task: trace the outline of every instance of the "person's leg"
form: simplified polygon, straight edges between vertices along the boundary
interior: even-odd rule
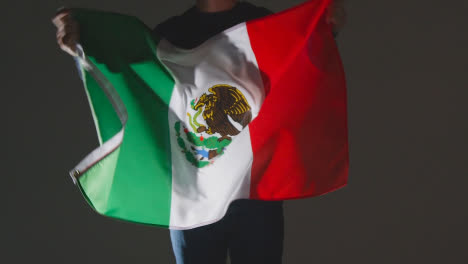
[[[225,264],[227,259],[227,244],[225,232],[226,230],[226,222],[224,218],[221,220],[212,224],[188,230],[170,230],[170,234],[173,250],[177,264]]]
[[[282,262],[284,230],[283,201],[277,201],[241,200],[237,200],[232,203],[232,218],[234,223],[231,238],[229,242],[229,254],[232,264],[242,264],[259,263],[278,264]]]

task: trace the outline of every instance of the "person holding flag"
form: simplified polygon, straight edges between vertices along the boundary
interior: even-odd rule
[[[242,198],[233,200],[222,218],[215,222],[182,228],[169,228],[174,253],[178,264],[197,263],[225,263],[228,252],[232,263],[281,263],[283,248],[284,227],[282,195],[270,196],[259,194],[250,199]],[[181,15],[172,17],[156,26],[153,30],[155,38],[164,38],[172,45],[185,51],[195,50],[211,38],[236,25],[273,14],[270,10],[237,0],[197,0],[195,5]],[[213,120],[210,124],[207,108],[214,102],[212,98],[229,91],[229,95],[237,98],[244,103],[237,107],[236,114],[226,115],[227,120],[236,121],[244,127],[252,120],[255,113],[254,106],[249,105],[248,95],[244,96],[241,91],[230,85],[213,85],[209,90],[211,93],[205,93],[192,101],[192,113],[187,113],[189,124],[183,131],[187,134],[202,134],[206,137],[216,133],[222,136],[218,140],[218,145],[224,142],[231,142],[233,137],[243,128],[234,125],[230,128],[217,126]],[[72,9],[61,9],[52,20],[57,28],[57,41],[61,49],[75,57],[81,55],[77,45],[81,42],[81,36],[86,33],[83,26],[74,18]],[[336,0],[327,6],[326,21],[332,25],[334,35],[340,30],[346,20],[342,0]],[[230,146],[222,146],[217,149],[204,152],[194,148],[203,144],[208,140],[201,136],[192,148],[194,153],[198,153],[197,160],[189,160],[199,168],[210,164]],[[328,186],[321,191],[284,195],[290,197],[302,197],[321,194],[337,188],[339,186]],[[205,123],[200,125],[197,121],[197,116],[203,116]],[[244,113],[240,118],[239,109],[245,109]],[[167,67],[172,73],[178,69]],[[278,38],[282,38],[282,32],[278,32]],[[177,132],[179,142],[183,138]],[[176,126],[182,131],[182,127],[175,122]],[[263,79],[265,88],[268,80]],[[268,90],[260,97],[265,97]],[[186,154],[190,151],[183,148]]]

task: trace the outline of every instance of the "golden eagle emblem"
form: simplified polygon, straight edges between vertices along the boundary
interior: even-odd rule
[[[244,95],[236,88],[232,86],[223,84],[213,86],[208,90],[211,94],[203,93],[199,100],[195,102],[193,109],[197,111],[198,110],[204,108],[202,115],[208,127],[202,125],[197,128],[198,133],[204,132],[210,135],[218,133],[222,136],[217,140],[220,141],[226,139],[231,140],[230,136],[234,136],[240,133],[240,130],[228,119],[231,119],[239,124],[243,129],[251,122],[252,118],[251,108]]]
[[[223,154],[232,141],[231,137],[236,135],[251,122],[252,118],[251,108],[243,94],[236,88],[232,86],[224,84],[209,87],[209,93],[203,93],[200,98],[191,101],[191,110],[187,113],[189,126],[185,126],[181,121],[177,121],[174,125],[177,143],[181,149],[186,159],[196,167],[201,168],[213,164],[215,159]],[[206,124],[200,124],[197,120],[201,114]],[[210,136],[204,137],[204,133]],[[195,111],[194,115],[191,114],[192,111]]]

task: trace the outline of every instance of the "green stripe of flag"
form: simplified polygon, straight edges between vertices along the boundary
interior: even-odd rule
[[[149,29],[135,18],[118,14],[112,14],[82,9],[74,9],[72,13],[80,25],[80,42],[87,57],[93,66],[93,70],[84,70],[84,82],[99,135],[104,143],[118,133],[122,127],[121,120],[126,118],[119,117],[102,88],[102,82],[108,82],[118,94],[125,107],[128,117],[124,130],[123,140],[120,146],[105,158],[79,176],[78,182],[88,201],[100,213],[105,215],[136,222],[165,226],[169,226],[172,182],[171,153],[169,136],[168,107],[174,85],[174,81],[156,57],[156,40],[152,37]],[[96,80],[96,76],[103,76],[102,80]]]

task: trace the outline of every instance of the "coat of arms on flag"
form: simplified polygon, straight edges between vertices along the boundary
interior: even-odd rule
[[[191,111],[187,113],[189,126],[181,128],[181,122],[177,120],[175,127],[178,144],[186,155],[186,159],[195,166],[201,168],[207,165],[214,163],[215,158],[221,156],[232,141],[234,136],[240,133],[252,120],[251,108],[245,97],[240,90],[235,87],[225,84],[218,84],[209,88],[208,93],[204,93],[198,98],[191,101]],[[203,117],[203,124],[198,123],[198,119],[200,115]],[[181,134],[180,129],[185,133],[185,139]]]

